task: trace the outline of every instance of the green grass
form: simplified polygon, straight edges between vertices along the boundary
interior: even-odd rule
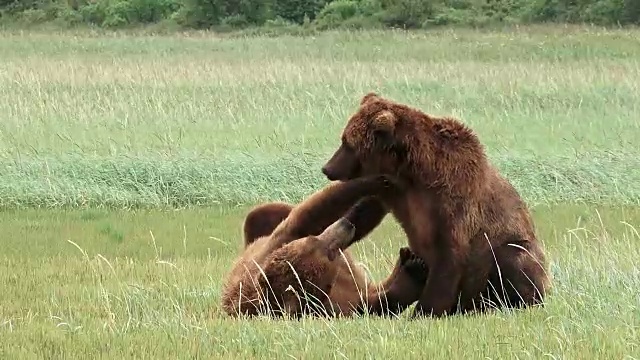
[[[504,312],[483,316],[438,320],[409,321],[405,318],[388,320],[371,317],[362,319],[325,321],[306,319],[302,321],[232,320],[221,313],[219,307],[221,283],[240,247],[240,221],[245,209],[198,209],[175,211],[142,210],[136,211],[46,211],[24,210],[0,214],[5,252],[0,258],[0,283],[3,289],[0,353],[2,358],[31,357],[99,357],[193,358],[197,353],[204,358],[288,358],[394,358],[400,356],[411,358],[512,358],[621,359],[639,354],[640,301],[638,297],[640,274],[636,262],[640,255],[640,236],[630,224],[640,224],[640,209],[633,207],[587,207],[574,205],[536,206],[534,214],[540,236],[551,255],[554,288],[545,308],[513,313]],[[380,279],[389,273],[398,249],[405,241],[394,221],[388,218],[368,239],[352,248],[358,260],[366,265],[374,279]]]
[[[479,133],[491,157],[530,202],[580,201],[637,204],[640,199],[640,162],[636,145],[640,127],[638,115],[640,100],[640,43],[637,30],[606,31],[594,29],[547,28],[506,32],[443,31],[408,35],[400,32],[330,33],[315,37],[221,39],[199,34],[165,37],[86,34],[0,33],[0,170],[0,207],[71,207],[84,206],[120,208],[253,203],[270,199],[297,201],[326,182],[318,169],[338,145],[340,130],[362,96],[371,89],[434,114],[456,114]]]
[[[442,30],[426,33],[383,32],[327,33],[313,37],[219,38],[202,32],[159,36],[98,32],[0,32],[0,309],[0,358],[326,358],[508,358],[623,359],[640,358],[640,245],[640,151],[637,146],[640,133],[640,30],[607,30],[579,27],[533,27],[501,31]],[[240,247],[240,225],[249,205],[268,200],[298,201],[327,183],[319,169],[338,144],[341,128],[363,94],[372,90],[437,115],[456,115],[476,130],[495,164],[516,186],[533,209],[538,232],[550,256],[554,287],[545,309],[474,317],[416,321],[376,319],[279,321],[267,320],[237,321],[219,314],[220,285]],[[353,250],[377,280],[385,276],[406,239],[391,218]]]

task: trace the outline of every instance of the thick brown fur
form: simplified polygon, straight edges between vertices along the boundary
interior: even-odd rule
[[[279,202],[266,203],[253,208],[246,216],[243,225],[244,244],[245,248],[259,238],[268,236],[290,213],[293,207],[287,203]]]
[[[389,210],[402,226],[408,238],[409,248],[425,261],[427,280],[413,315],[441,315],[500,307],[518,307],[541,304],[550,284],[546,271],[547,263],[541,245],[537,240],[529,210],[515,189],[487,160],[483,146],[472,130],[454,118],[432,116],[410,107],[381,97],[374,93],[369,93],[362,98],[359,110],[351,116],[343,131],[341,145],[321,170],[331,180],[346,180],[379,174],[392,175],[407,185],[403,193],[392,199],[383,199],[377,215],[370,217],[370,224],[379,224]]]
[[[255,207],[247,215],[243,224],[244,240],[244,251],[233,267],[223,290],[222,301],[224,311],[231,316],[264,314],[277,315],[288,314],[296,317],[306,313],[320,315],[350,315],[369,305],[372,312],[384,314],[397,314],[417,300],[420,292],[395,294],[394,289],[408,287],[400,284],[412,284],[412,288],[419,288],[425,283],[421,276],[425,264],[407,248],[402,249],[391,276],[379,285],[369,284],[363,271],[355,263],[346,246],[370,231],[378,224],[368,224],[371,210],[377,211],[379,202],[375,195],[384,197],[397,192],[397,186],[391,184],[387,178],[378,176],[332,184],[317,192],[296,207],[283,203],[270,203]],[[390,304],[379,294],[383,292],[390,295]],[[375,304],[368,304],[369,299],[375,299]]]

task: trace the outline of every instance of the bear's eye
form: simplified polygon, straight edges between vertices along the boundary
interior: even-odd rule
[[[389,132],[382,130],[377,129],[373,131],[374,140],[379,147],[387,148],[392,146],[394,144],[394,140],[393,136]]]
[[[352,151],[353,149],[353,147],[347,142],[345,138],[343,138],[342,141],[342,145],[344,149],[348,151]]]
[[[391,154],[398,159],[402,159],[406,157],[407,149],[405,145],[392,134],[387,131],[380,130],[373,131],[375,146],[379,149]]]

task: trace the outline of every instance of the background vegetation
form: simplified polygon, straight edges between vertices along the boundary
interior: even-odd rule
[[[215,29],[219,31],[259,27],[263,31],[308,31],[341,28],[428,28],[441,25],[464,25],[479,26],[504,23],[543,23],[550,22],[573,23],[589,23],[601,25],[616,25],[638,24],[640,20],[640,2],[636,0],[0,0],[0,16],[5,23],[19,23],[23,25],[46,23],[55,23],[66,26],[88,25],[109,28],[127,27],[152,24],[162,28],[180,28]]]
[[[633,359],[640,355],[640,267],[640,206],[640,118],[640,30],[569,26],[526,26],[507,30],[329,31],[306,37],[219,37],[209,32],[187,31],[160,36],[91,30],[38,31],[8,30],[0,32],[0,359],[78,358],[349,359],[395,358],[480,359],[486,358]],[[549,255],[554,286],[545,308],[436,320],[362,318],[300,321],[234,320],[222,315],[219,306],[221,284],[240,247],[240,226],[249,206],[264,200],[297,201],[327,183],[319,169],[338,145],[340,132],[362,95],[371,90],[434,114],[457,116],[477,131],[492,161],[512,181],[532,208],[537,232]],[[386,276],[406,238],[391,216],[365,240],[350,249],[376,281]]]
[[[5,118],[0,124],[0,208],[30,207],[47,208],[87,206],[123,209],[215,205],[244,205],[272,199],[298,201],[327,182],[319,170],[336,146],[345,121],[363,94],[372,90],[437,114],[454,114],[475,127],[493,160],[531,203],[575,202],[637,204],[640,199],[640,158],[637,146],[640,48],[636,31],[601,31],[541,28],[536,30],[479,33],[471,31],[436,31],[408,35],[403,32],[376,31],[361,33],[328,32],[318,37],[300,37],[215,39],[203,34],[162,37],[108,35],[61,35],[6,33],[0,39],[0,113]]]

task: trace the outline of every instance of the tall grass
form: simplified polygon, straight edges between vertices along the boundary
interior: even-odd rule
[[[163,36],[97,32],[38,33],[0,32],[0,359],[43,358],[345,358],[470,359],[481,358],[626,359],[639,358],[640,288],[639,252],[640,196],[639,124],[640,32],[636,30],[607,31],[594,28],[539,27],[485,32],[470,31],[326,33],[317,37],[247,38],[222,39],[202,32]],[[300,321],[234,320],[222,315],[219,304],[222,281],[240,247],[240,226],[249,204],[277,199],[295,202],[327,183],[319,169],[338,144],[341,129],[362,95],[371,90],[434,114],[458,116],[477,131],[491,158],[532,206],[537,232],[549,255],[554,286],[544,308],[438,320],[381,319],[374,317],[336,320],[304,319]],[[390,217],[365,240],[350,249],[376,281],[387,276],[406,237]]]
[[[326,320],[305,318],[300,321],[271,320],[264,318],[237,321],[224,315],[219,307],[222,283],[240,246],[239,227],[245,209],[195,209],[179,211],[97,211],[24,210],[0,213],[4,250],[0,258],[0,283],[4,294],[0,300],[0,354],[4,358],[198,358],[356,358],[501,358],[632,359],[640,353],[637,331],[640,321],[640,305],[637,290],[640,285],[640,272],[637,265],[639,209],[559,205],[551,207],[540,206],[533,209],[539,235],[550,255],[553,287],[544,309],[496,312],[482,316],[460,316],[439,320],[406,320],[409,310],[398,319],[372,317]],[[395,222],[388,220],[367,239],[350,249],[376,281],[387,276],[405,239]]]
[[[373,32],[324,34],[318,37],[250,38],[220,39],[196,33],[161,37],[89,34],[0,33],[0,169],[0,207],[108,206],[117,208],[251,203],[271,199],[297,200],[326,182],[318,169],[337,145],[342,127],[362,95],[372,90],[435,114],[456,115],[476,129],[494,162],[512,179],[528,200],[535,202],[576,201],[637,203],[640,192],[636,139],[640,133],[638,120],[640,53],[637,30],[607,31],[590,28],[546,28],[498,32],[444,31],[429,33]]]

